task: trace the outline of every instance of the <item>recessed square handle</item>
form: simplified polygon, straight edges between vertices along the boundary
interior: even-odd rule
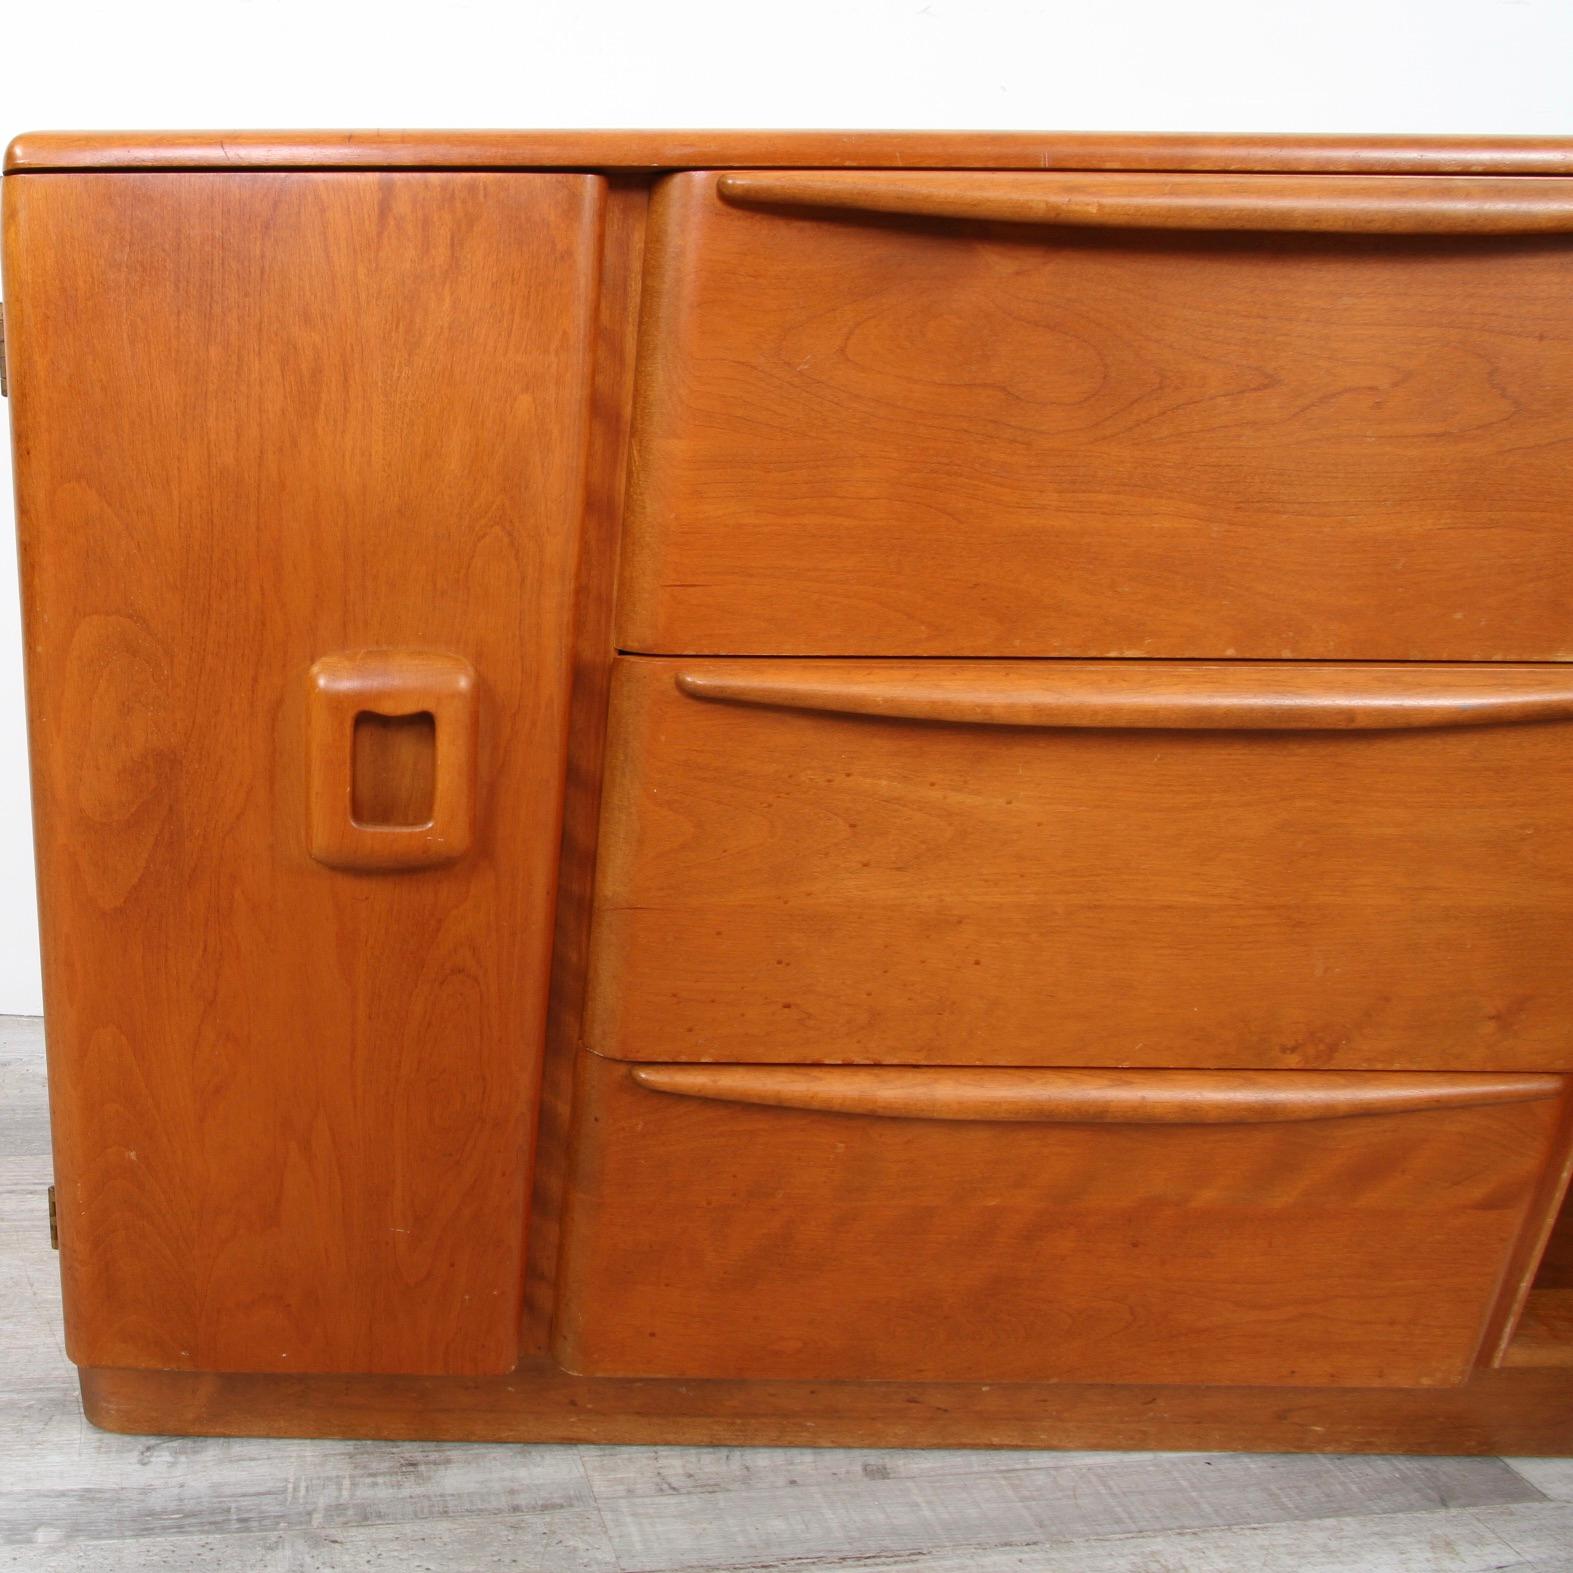
[[[308,848],[313,859],[332,867],[356,870],[400,870],[449,863],[465,855],[474,841],[477,677],[469,662],[452,654],[414,650],[387,649],[332,654],[319,659],[310,670],[307,708]]]

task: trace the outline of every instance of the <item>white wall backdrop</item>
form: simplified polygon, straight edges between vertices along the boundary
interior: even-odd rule
[[[61,1],[3,6],[0,141],[25,129],[304,127],[770,127],[1314,131],[1573,134],[1573,0],[911,0],[803,0],[777,7],[740,0],[424,0],[204,0]],[[0,1013],[40,1009],[14,552],[0,552]],[[0,496],[10,498],[9,455],[0,456]]]

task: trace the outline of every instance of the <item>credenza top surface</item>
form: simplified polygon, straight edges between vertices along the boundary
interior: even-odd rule
[[[360,131],[30,132],[14,138],[5,154],[6,174],[75,170],[369,168],[656,170],[748,166],[1198,171],[1573,174],[1573,138],[1226,134],[1199,135],[1055,132],[670,130]]]

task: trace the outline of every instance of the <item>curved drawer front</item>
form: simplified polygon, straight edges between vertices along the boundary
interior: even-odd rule
[[[1035,655],[1474,660],[1573,657],[1573,180],[1526,178],[778,172],[674,175],[655,198],[619,636],[623,648],[660,654]]]
[[[580,1067],[574,1183],[560,1287],[557,1352],[568,1369],[596,1375],[830,1379],[1412,1386],[1463,1382],[1500,1298],[1511,1299],[1514,1248],[1550,1207],[1563,1077],[1060,1071],[629,1065],[584,1054]]]
[[[605,1055],[651,1060],[1545,1070],[1573,1069],[1573,723],[1573,672],[1566,667],[1255,663],[622,660],[616,673],[586,1041]]]

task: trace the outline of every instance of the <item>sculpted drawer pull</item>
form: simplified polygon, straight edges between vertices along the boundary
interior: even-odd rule
[[[698,1099],[856,1115],[945,1121],[1207,1125],[1295,1122],[1533,1102],[1558,1096],[1565,1080],[1557,1075],[1340,1072],[1143,1071],[662,1064],[632,1066],[630,1078],[649,1091]]]
[[[768,172],[723,175],[717,188],[722,199],[739,206],[804,209],[1041,226],[1358,234],[1459,235],[1512,235],[1573,232],[1573,179],[1554,177],[1301,176],[1246,175],[1114,175],[1099,173],[903,173]]]
[[[447,863],[464,856],[474,838],[477,680],[471,665],[459,656],[416,650],[373,650],[324,656],[310,670],[308,692],[308,848],[313,859],[332,867],[351,870],[402,870]]]
[[[777,662],[712,660],[677,672],[678,690],[694,699],[847,715],[966,724],[1045,728],[1308,731],[1449,728],[1573,720],[1573,667],[1391,664],[1124,662],[1042,661],[1030,670],[972,662],[826,661]]]

